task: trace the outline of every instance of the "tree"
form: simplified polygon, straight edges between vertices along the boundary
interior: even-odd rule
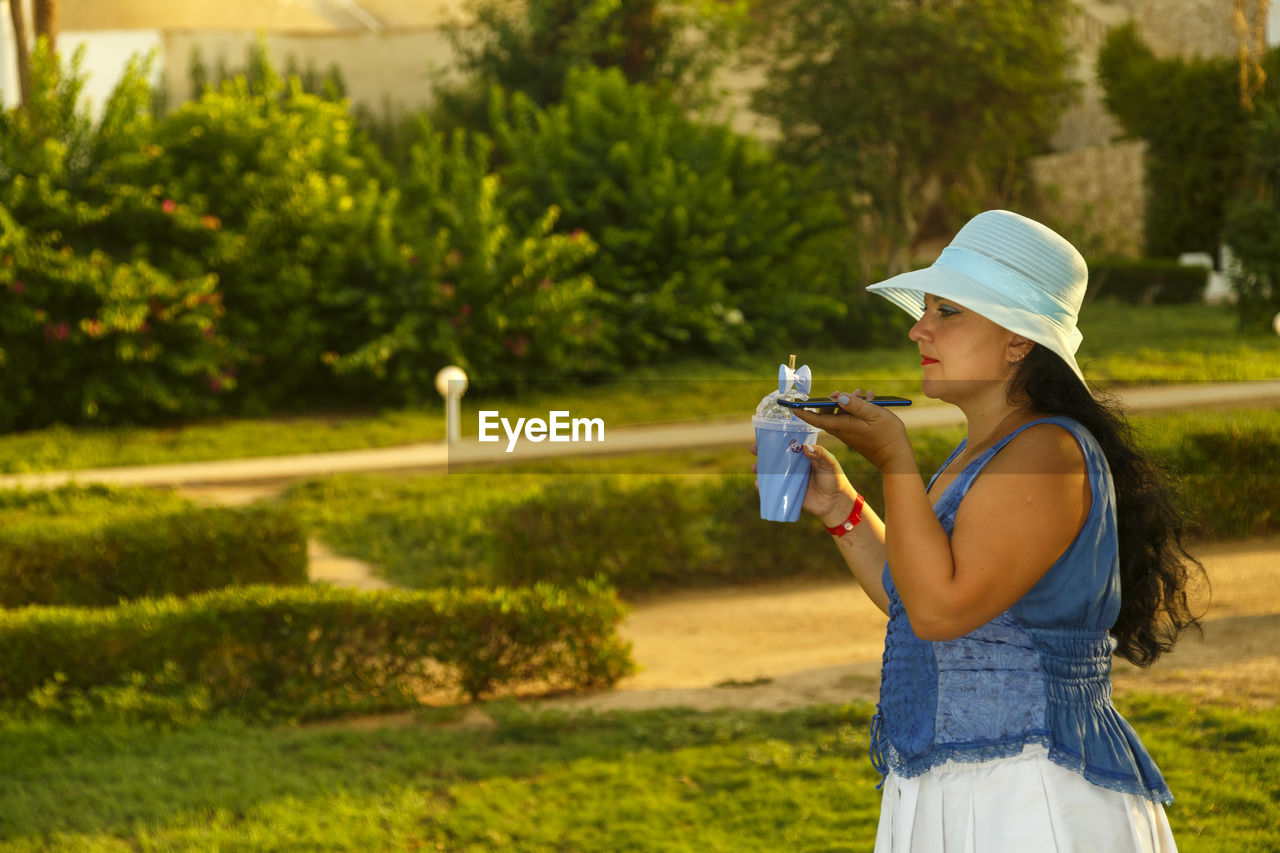
[[[1264,330],[1280,310],[1280,105],[1275,98],[1259,104],[1250,126],[1250,137],[1244,164],[1246,184],[1241,192],[1227,207],[1223,236],[1237,258],[1238,267],[1232,271],[1241,327],[1250,330]]]
[[[46,39],[51,49],[55,48],[59,24],[61,0],[9,0],[10,14],[15,35],[15,56],[19,82],[21,103],[28,103],[31,95],[30,54],[33,44],[42,37]],[[28,17],[34,18],[34,32],[28,30]],[[29,16],[27,7],[29,1],[34,8]]]
[[[751,99],[755,110],[779,122],[783,156],[820,167],[842,191],[850,215],[878,244],[871,247],[891,274],[905,270],[933,194],[947,219],[960,219],[991,203],[1006,204],[1021,184],[1024,159],[1043,150],[1076,86],[1067,73],[1071,57],[1064,36],[1069,8],[1067,0],[762,0],[757,10],[761,27],[756,44],[763,54],[767,80]]]
[[[1243,103],[1238,62],[1229,57],[1158,58],[1131,23],[1110,32],[1098,56],[1098,76],[1104,87],[1106,106],[1130,136],[1147,141],[1145,240],[1148,255],[1172,258],[1187,252],[1217,253],[1228,205],[1240,188],[1250,133],[1250,116]],[[1273,49],[1258,58],[1262,73],[1280,71],[1280,51]],[[1275,99],[1272,90],[1260,89],[1251,97],[1263,102]]]
[[[620,69],[628,82],[667,90],[688,106],[710,99],[714,74],[745,22],[746,0],[528,0],[519,4],[504,0],[472,0],[473,24],[452,29],[451,38],[457,56],[456,65],[468,79],[460,85],[442,84],[438,95],[443,113],[455,122],[478,128],[486,126],[488,94],[494,85],[509,93],[520,92],[542,107],[561,100],[570,71],[587,67]]]

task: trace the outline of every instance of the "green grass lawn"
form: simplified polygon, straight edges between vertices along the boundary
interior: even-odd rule
[[[50,429],[0,436],[0,473],[151,464],[382,447],[443,439],[443,406],[386,412],[331,414],[268,419],[225,420],[166,428]],[[1086,337],[1079,358],[1097,385],[1280,378],[1280,336],[1239,333],[1232,308],[1195,305],[1137,307],[1103,300],[1086,306],[1080,323]],[[778,365],[789,353],[763,352],[725,364],[691,361],[638,371],[626,380],[584,388],[549,382],[516,399],[483,397],[479,388],[463,400],[463,434],[475,435],[479,409],[497,409],[507,418],[541,416],[554,409],[605,419],[612,426],[660,422],[719,419],[747,414],[770,387]],[[858,386],[918,397],[918,356],[915,346],[906,340],[894,349],[849,350],[834,342],[817,342],[811,352],[797,353],[799,362],[811,365],[819,393]]]
[[[182,730],[69,728],[11,722],[0,726],[0,850],[230,850],[705,851],[866,851],[874,836],[880,798],[866,752],[869,705],[818,707],[788,713],[659,711],[568,716],[499,704],[487,706],[499,726],[485,731],[451,730],[425,720],[405,728],[270,728],[221,720]],[[1137,696],[1120,705],[1148,744],[1178,799],[1168,813],[1183,853],[1280,850],[1280,776],[1280,709],[1251,711],[1223,706],[1197,706],[1181,699]]]

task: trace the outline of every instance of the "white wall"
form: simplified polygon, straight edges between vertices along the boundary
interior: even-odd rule
[[[14,37],[8,0],[0,0],[0,109],[7,109],[17,105],[19,89],[16,66]]]
[[[84,49],[81,71],[87,76],[83,96],[90,113],[96,118],[124,72],[130,59],[135,56],[143,57],[156,50],[150,71],[150,80],[155,87],[163,82],[164,57],[160,52],[162,45],[160,32],[156,30],[97,31],[65,31],[58,36],[58,50],[67,62],[79,47]]]
[[[146,56],[151,50],[159,51],[162,45],[159,31],[135,30],[131,31],[67,31],[59,34],[58,51],[67,62],[77,49],[84,48],[81,70],[86,78],[83,98],[88,110],[96,117],[122,75],[131,57],[135,55]],[[8,109],[18,104],[19,93],[14,37],[7,0],[0,0],[0,106]],[[151,69],[151,82],[158,87],[163,81],[163,56],[157,55]]]
[[[430,103],[434,83],[429,72],[432,68],[447,70],[455,57],[450,43],[441,30],[431,28],[367,33],[295,34],[270,33],[264,37],[268,56],[278,71],[284,71],[292,60],[300,70],[312,67],[322,74],[335,64],[341,68],[350,101],[379,113],[385,104],[404,110],[416,110]],[[166,64],[164,88],[172,107],[198,94],[191,91],[189,69],[193,53],[198,52],[204,65],[212,71],[221,59],[234,69],[242,69],[249,50],[259,37],[244,31],[166,32],[163,41]]]

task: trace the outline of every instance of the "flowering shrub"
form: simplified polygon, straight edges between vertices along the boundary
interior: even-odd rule
[[[404,242],[393,246],[384,235],[374,244],[363,306],[363,325],[376,334],[347,352],[332,354],[331,361],[339,375],[378,381],[387,393],[401,400],[435,398],[434,375],[446,363],[458,364],[491,389],[540,376],[590,376],[609,369],[603,356],[607,332],[591,313],[595,293],[592,281],[579,271],[596,246],[584,233],[552,234],[559,210],[549,207],[523,229],[510,220],[498,178],[488,172],[489,144],[483,137],[457,132],[450,140],[426,126],[410,153],[410,164],[399,186],[397,230]]]
[[[75,61],[64,71],[42,41],[32,58],[34,99],[23,109],[0,113],[0,390],[6,405],[0,409],[0,429],[22,429],[60,421],[71,423],[154,420],[214,412],[218,393],[235,385],[219,328],[223,310],[217,280],[199,261],[215,231],[211,223],[167,214],[161,193],[144,179],[158,153],[150,143],[149,91],[138,62],[105,107],[103,118],[95,126],[76,108],[83,82]]]
[[[101,251],[85,255],[28,233],[0,206],[0,399],[0,429],[11,430],[35,427],[58,421],[68,423],[141,421],[215,411],[216,393],[235,381],[222,371],[222,346],[216,331],[222,308],[213,275],[178,281],[144,261],[114,262]]]
[[[94,123],[79,106],[82,79],[75,59],[66,70],[42,44],[32,62],[35,95],[24,108],[0,114],[0,209],[6,217],[0,267],[0,301],[4,307],[0,386],[9,400],[0,430],[69,423],[188,418],[218,412],[256,413],[334,403],[396,404],[434,398],[434,375],[446,363],[459,363],[486,389],[514,390],[533,378],[567,380],[602,377],[661,357],[694,353],[723,355],[765,339],[783,351],[841,314],[852,271],[841,213],[832,200],[758,146],[724,128],[699,125],[645,87],[630,85],[616,72],[572,76],[566,102],[543,110],[522,99],[495,103],[496,144],[478,134],[446,137],[423,123],[404,167],[396,171],[356,127],[345,102],[306,93],[296,79],[283,80],[264,64],[162,117],[153,115],[144,62],[134,63]]]
[[[266,73],[258,84],[239,76],[185,104],[158,124],[153,138],[164,155],[156,162],[155,182],[166,189],[162,211],[217,233],[203,256],[210,270],[218,275],[227,311],[223,327],[239,371],[238,405],[255,411],[295,403],[331,392],[331,375],[321,354],[346,348],[369,335],[365,314],[366,291],[383,273],[379,250],[395,227],[395,197],[380,181],[381,158],[356,136],[346,105],[306,93],[297,82]]]

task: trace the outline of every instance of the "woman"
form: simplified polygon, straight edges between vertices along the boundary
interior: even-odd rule
[[[967,223],[932,266],[869,287],[918,318],[908,337],[920,348],[924,394],[958,406],[967,420],[967,437],[927,485],[922,481],[903,424],[892,412],[868,403],[862,391],[834,394],[841,407],[835,414],[797,413],[868,459],[884,475],[884,520],[869,510],[827,450],[807,447],[813,469],[803,508],[822,518],[859,583],[889,618],[878,711],[872,725],[872,760],[885,776],[876,851],[1175,850],[1162,804],[1173,801],[1169,789],[1139,739],[1111,704],[1110,659],[1113,651],[1143,666],[1170,648],[1179,631],[1198,624],[1186,604],[1190,559],[1181,548],[1179,524],[1151,467],[1133,448],[1123,419],[1091,395],[1073,356],[1082,338],[1075,324],[1088,277],[1084,260],[1066,240],[1037,222],[1006,211],[987,211]]]

